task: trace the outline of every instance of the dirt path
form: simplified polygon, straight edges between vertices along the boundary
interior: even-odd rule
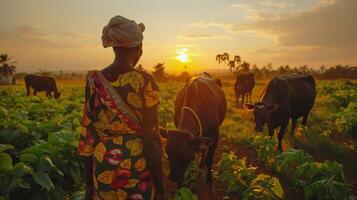
[[[224,138],[222,138],[219,143],[215,154],[213,170],[215,171],[217,168],[217,164],[220,159],[222,152],[228,152],[232,151],[240,158],[246,158],[247,165],[251,165],[252,166],[257,167],[256,172],[258,174],[263,173],[278,178],[283,188],[286,198],[290,200],[300,200],[305,198],[302,192],[297,190],[293,187],[291,185],[281,174],[274,172],[261,164],[257,159],[257,157],[254,151],[250,150],[244,146],[240,144],[234,144]],[[240,198],[235,195],[225,196],[224,191],[224,186],[218,183],[218,181],[214,181],[213,188],[214,191],[213,194],[209,193],[208,186],[204,183],[198,192],[198,196],[200,200],[220,200],[224,199],[237,200]],[[175,193],[176,188],[174,184],[170,183],[166,176],[165,180],[167,191],[170,195],[169,195],[171,200]]]

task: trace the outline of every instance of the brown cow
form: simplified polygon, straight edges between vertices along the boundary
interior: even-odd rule
[[[24,78],[28,97],[30,94],[30,88],[31,86],[33,90],[33,94],[35,95],[40,91],[45,91],[47,97],[52,98],[52,91],[56,99],[60,97],[60,93],[57,88],[55,80],[53,77],[41,76],[30,74],[31,75],[26,75]]]
[[[184,174],[189,165],[194,158],[195,152],[203,152],[201,163],[201,168],[205,164],[207,168],[206,182],[211,186],[212,178],[211,166],[212,168],[214,154],[218,143],[219,135],[219,127],[225,117],[226,109],[226,102],[225,95],[217,80],[213,79],[209,74],[205,73],[202,75],[190,78],[186,83],[185,87],[178,93],[175,102],[175,117],[174,119],[177,130],[171,130],[161,131],[162,136],[167,138],[166,151],[169,159],[170,169],[169,179],[181,185],[184,180]],[[204,154],[208,148],[207,155]]]
[[[248,73],[241,73],[237,75],[235,84],[234,89],[236,97],[236,106],[243,105],[245,102],[245,96],[247,96],[246,100],[248,101],[248,96],[249,98],[249,102],[251,102],[251,97],[252,91],[255,85],[255,78],[254,73],[246,72]],[[240,104],[239,103],[240,96],[242,99],[242,103]]]

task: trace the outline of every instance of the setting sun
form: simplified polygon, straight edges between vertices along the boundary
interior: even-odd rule
[[[185,63],[189,61],[189,55],[187,53],[188,49],[186,48],[180,48],[182,49],[178,49],[176,52],[177,56],[176,55],[176,59],[183,63]]]

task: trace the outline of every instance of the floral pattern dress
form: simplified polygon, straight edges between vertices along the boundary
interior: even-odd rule
[[[134,200],[147,199],[153,199],[155,192],[152,177],[147,165],[143,152],[143,144],[139,135],[144,133],[128,126],[128,121],[124,120],[108,106],[103,103],[103,99],[99,90],[87,81],[85,96],[85,106],[82,123],[82,130],[80,135],[79,152],[80,156],[93,156],[93,167],[94,199],[107,200],[136,199]],[[158,87],[151,75],[132,69],[119,75],[117,79],[108,82],[120,96],[135,114],[138,120],[142,122],[145,108],[153,107],[159,103],[159,96]],[[153,128],[158,124],[152,124]]]

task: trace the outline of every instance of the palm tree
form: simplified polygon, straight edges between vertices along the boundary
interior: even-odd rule
[[[2,66],[0,68],[0,74],[3,76],[8,77],[10,75],[14,75],[12,74],[16,73],[16,66],[13,65],[18,62],[16,61],[10,61],[13,59],[6,54],[0,54],[0,63]]]
[[[216,55],[216,62],[217,60],[219,64],[222,62],[226,62],[227,61],[228,63],[229,59],[229,54],[225,52],[226,53]]]
[[[231,61],[229,61],[227,65],[229,66],[230,71],[231,73],[234,68],[235,70],[235,61],[233,60]]]

